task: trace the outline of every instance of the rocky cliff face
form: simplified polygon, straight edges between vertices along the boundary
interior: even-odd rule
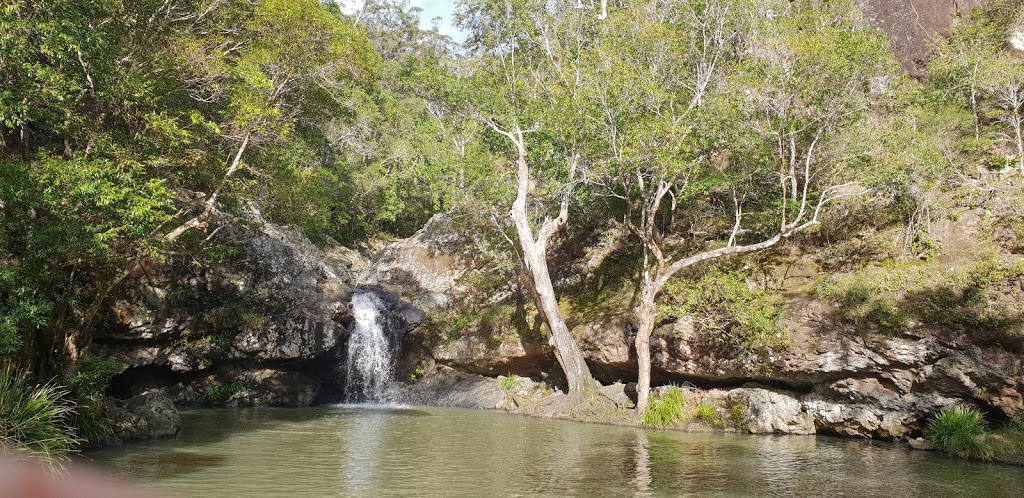
[[[893,50],[905,70],[916,76],[923,74],[926,61],[936,40],[944,36],[948,35],[957,18],[969,14],[971,10],[982,5],[982,0],[858,0],[869,23],[885,31],[889,36]]]
[[[945,407],[966,403],[979,406],[998,418],[1007,417],[1024,407],[1020,392],[1024,384],[1024,361],[1019,354],[999,347],[974,345],[961,335],[893,338],[878,334],[858,332],[832,318],[825,304],[791,301],[784,319],[798,340],[798,347],[752,373],[749,366],[718,352],[697,334],[690,323],[676,323],[662,330],[652,343],[655,383],[687,384],[719,393],[720,397],[741,397],[753,412],[781,422],[765,422],[755,427],[772,427],[758,432],[817,433],[901,440],[919,434],[927,418]],[[467,374],[490,376],[513,374],[539,377],[557,370],[550,347],[515,338],[489,344],[476,337],[463,337],[452,341],[434,344],[427,349],[428,370],[437,371],[438,366]],[[628,318],[621,316],[585,326],[589,334],[579,337],[594,375],[604,383],[635,381],[636,356],[632,346],[634,330]],[[758,396],[748,396],[751,387],[757,390]],[[449,384],[445,389],[459,390]]]
[[[391,296],[393,324],[413,331],[404,335],[404,354],[397,369],[402,378],[409,379],[408,398],[414,402],[519,410],[542,391],[558,385],[559,368],[534,316],[511,282],[492,282],[483,296],[476,287],[483,276],[493,276],[483,250],[464,238],[440,216],[413,237],[388,244],[366,260],[342,250],[322,251],[294,232],[262,222],[245,225],[226,225],[218,235],[233,255],[216,268],[190,267],[181,260],[146,269],[133,290],[116,304],[116,323],[94,340],[90,353],[120,363],[124,371],[112,381],[110,394],[126,399],[159,389],[180,405],[299,406],[336,400],[342,391],[345,349],[352,320],[348,305],[351,286],[372,285]],[[664,323],[652,339],[654,383],[690,386],[687,396],[724,413],[742,405],[744,430],[754,432],[839,435],[903,440],[917,436],[928,416],[955,404],[976,404],[998,419],[1023,409],[1024,364],[1018,343],[979,342],[960,332],[936,330],[893,335],[847,323],[835,307],[812,296],[798,293],[788,297],[780,323],[795,346],[756,365],[737,357],[685,319]],[[569,321],[594,373],[623,408],[629,407],[630,383],[636,379],[635,325],[627,303],[577,313]],[[564,261],[562,274],[579,273],[625,247],[600,238]],[[143,402],[111,401],[111,411],[130,421],[147,418],[128,409]],[[966,216],[958,227],[948,227],[950,248],[974,237],[962,228],[972,217]],[[497,377],[513,374],[521,379],[518,392],[500,388]],[[491,316],[468,316],[459,310],[479,310],[481,302],[502,311]],[[563,291],[573,287],[573,278],[558,276]],[[166,427],[149,436],[168,435]]]
[[[344,350],[351,318],[347,268],[351,263],[338,254],[325,254],[300,235],[288,229],[269,224],[256,215],[246,223],[225,220],[216,237],[222,261],[212,266],[197,265],[191,255],[172,256],[164,265],[148,264],[128,291],[115,305],[112,325],[94,338],[89,354],[118,363],[123,371],[111,381],[110,394],[124,398],[158,387],[179,404],[206,404],[300,406],[331,399],[341,390]]]
[[[836,307],[808,292],[788,293],[779,325],[792,340],[793,348],[754,364],[734,354],[686,319],[663,324],[652,340],[653,376],[655,384],[692,385],[696,399],[712,400],[719,409],[739,401],[747,407],[747,429],[753,432],[816,433],[888,439],[909,439],[919,435],[927,418],[946,407],[961,404],[977,405],[999,421],[1024,408],[1024,362],[1020,340],[979,340],[979,336],[921,324],[901,334],[887,333],[870,326],[849,324]],[[509,408],[493,378],[511,374],[557,385],[559,370],[551,348],[527,319],[499,313],[489,320],[485,312],[458,313],[451,310],[480,310],[479,302],[496,303],[486,309],[516,309],[510,284],[496,286],[486,295],[474,294],[459,282],[488,269],[473,267],[464,246],[434,242],[450,237],[443,225],[433,225],[413,238],[395,243],[394,248],[420,257],[400,261],[383,251],[387,270],[376,276],[401,275],[403,281],[435,283],[395,287],[410,302],[448,303],[425,307],[427,321],[407,338],[405,366],[407,374],[417,368],[427,375],[411,387],[418,401],[492,408]],[[628,304],[589,310],[574,309],[569,321],[595,376],[606,385],[620,382],[627,386],[636,379],[635,326]],[[935,236],[944,237],[951,252],[974,253],[969,245],[984,229],[970,212],[936,229]],[[561,268],[582,266],[593,251],[585,251],[574,261]],[[573,279],[563,278],[561,292],[571,292]],[[458,328],[464,317],[468,325]]]

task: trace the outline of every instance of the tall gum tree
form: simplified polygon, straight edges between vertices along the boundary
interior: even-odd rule
[[[819,153],[834,134],[866,112],[871,102],[871,80],[890,76],[895,68],[879,35],[860,26],[854,7],[810,1],[761,3],[717,0],[706,2],[634,2],[608,19],[607,32],[593,59],[596,75],[588,84],[592,115],[604,137],[607,158],[589,179],[627,204],[626,225],[643,247],[642,280],[635,312],[638,328],[635,340],[638,362],[637,412],[642,414],[648,406],[651,377],[650,341],[658,315],[657,299],[667,282],[682,270],[707,261],[765,250],[820,222],[824,207],[838,199],[865,194],[852,171],[843,171]],[[672,222],[683,212],[711,235],[684,232]]]
[[[483,1],[462,3],[458,21],[473,33],[468,44],[475,55],[465,65],[471,84],[467,85],[465,114],[480,122],[505,144],[496,146],[500,153],[511,152],[513,159],[511,173],[515,180],[514,199],[507,216],[516,234],[516,242],[529,287],[550,333],[549,339],[568,383],[567,411],[582,401],[595,382],[580,347],[572,336],[559,308],[547,261],[549,242],[568,222],[572,190],[580,164],[584,160],[582,140],[576,130],[578,92],[584,78],[580,61],[589,44],[587,13],[563,6],[529,0],[509,2]]]

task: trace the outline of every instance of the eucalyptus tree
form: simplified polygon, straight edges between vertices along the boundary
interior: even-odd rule
[[[1024,174],[1024,73],[1020,52],[1009,41],[1012,29],[1024,22],[1024,8],[1011,2],[994,2],[985,9],[976,9],[969,17],[959,21],[950,37],[939,40],[933,57],[929,62],[927,77],[932,85],[956,97],[974,116],[974,148],[985,157],[999,149],[1000,144],[1008,145],[1022,174]]]
[[[590,179],[630,206],[624,222],[643,247],[642,286],[635,311],[638,327],[635,343],[638,360],[638,412],[647,410],[650,384],[650,339],[657,320],[657,298],[668,281],[684,269],[705,261],[767,249],[820,222],[823,209],[834,200],[864,193],[854,174],[820,153],[834,135],[869,112],[872,101],[881,98],[872,91],[896,72],[881,35],[864,27],[852,5],[844,2],[754,2],[715,0],[703,2],[634,2],[605,21],[607,34],[591,62],[597,69],[587,88],[607,150],[602,173]],[[684,230],[677,218],[685,218],[690,232]]]
[[[1024,175],[1024,122],[1024,64],[1017,57],[1001,53],[1001,57],[988,60],[988,73],[982,87],[989,96],[992,102],[992,106],[996,111],[996,120],[1004,124],[1006,129],[999,132],[999,136],[1009,143],[1014,151],[1020,172]]]
[[[462,3],[458,18],[462,27],[471,31],[468,46],[473,55],[460,67],[469,83],[463,86],[464,114],[482,123],[497,141],[490,141],[495,155],[512,160],[510,170],[506,159],[501,159],[494,169],[514,178],[513,200],[505,220],[514,227],[519,253],[533,296],[550,333],[549,339],[568,382],[567,405],[569,409],[583,399],[594,381],[581,349],[572,336],[559,308],[547,261],[549,245],[555,235],[568,223],[574,184],[586,158],[586,138],[578,131],[580,90],[586,77],[582,60],[591,42],[592,24],[585,13],[558,3],[533,0],[481,0]]]

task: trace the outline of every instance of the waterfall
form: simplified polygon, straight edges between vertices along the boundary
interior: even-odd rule
[[[348,343],[346,374],[345,402],[359,402],[384,403],[394,401],[395,389],[393,370],[394,356],[396,352],[396,341],[388,328],[385,314],[386,305],[378,295],[367,291],[357,291],[352,298],[352,309],[355,321],[354,329]]]

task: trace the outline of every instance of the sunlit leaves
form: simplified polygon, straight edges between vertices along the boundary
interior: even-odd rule
[[[145,170],[139,163],[81,159],[67,162],[59,158],[46,158],[29,163],[6,163],[0,174],[0,199],[4,207],[0,217],[0,260],[4,269],[0,273],[0,354],[10,354],[19,348],[26,333],[46,326],[55,318],[52,312],[56,307],[72,314],[84,312],[81,305],[90,306],[98,296],[96,287],[122,268],[137,254],[151,254],[156,248],[149,234],[171,217],[173,196],[162,180],[147,177]]]

